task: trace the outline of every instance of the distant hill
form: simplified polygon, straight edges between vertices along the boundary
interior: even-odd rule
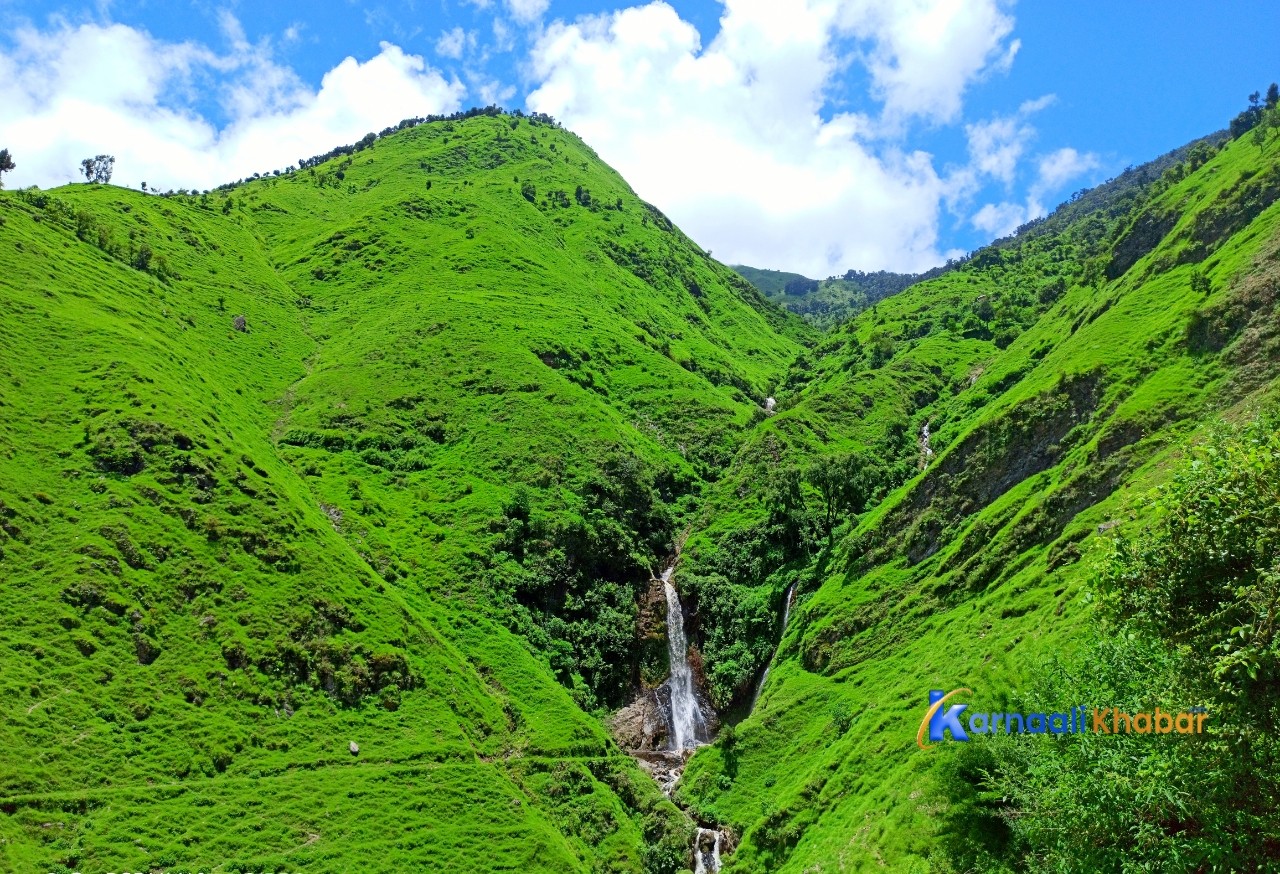
[[[850,269],[842,276],[819,280],[794,273],[756,268],[744,265],[733,265],[733,269],[749,281],[771,301],[799,315],[815,327],[826,329],[838,324],[879,301],[939,272],[933,271],[923,274],[902,274],[885,271],[865,272]]]

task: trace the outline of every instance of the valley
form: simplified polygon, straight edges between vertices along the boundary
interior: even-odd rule
[[[1173,511],[1153,497],[1209,466],[1196,447],[1260,467],[1250,483],[1274,484],[1265,434],[1280,372],[1280,170],[1275,139],[1215,134],[1110,181],[1027,227],[929,275],[860,274],[827,281],[821,319],[804,318],[714,259],[554,119],[489,109],[406,122],[358,145],[214,191],[164,196],[97,184],[0,192],[0,574],[4,771],[0,776],[0,858],[7,870],[359,870],[614,872],[1012,871],[1071,853],[1029,826],[1045,814],[1019,793],[1047,776],[1016,766],[1029,747],[916,746],[929,690],[966,687],[996,710],[1062,689],[1085,691],[1091,663],[1145,707],[1151,695],[1127,660],[1098,654],[1098,619],[1137,609],[1105,586],[1124,549]],[[1141,847],[1197,835],[1194,810],[1150,814],[1136,801],[1134,818],[1165,828]],[[1249,536],[1248,586],[1270,578],[1272,528]],[[1272,661],[1253,653],[1258,713],[1274,715]],[[1242,845],[1271,819],[1223,827]],[[1132,657],[1165,664],[1157,646]]]

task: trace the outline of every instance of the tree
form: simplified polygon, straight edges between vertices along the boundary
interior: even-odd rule
[[[0,189],[3,189],[2,175],[6,172],[12,171],[16,166],[8,149],[0,150]]]
[[[785,546],[791,554],[798,554],[803,551],[806,509],[802,486],[803,478],[802,471],[795,465],[775,466],[770,472],[763,486],[764,503],[769,513],[771,523],[781,529]]]
[[[865,457],[856,453],[821,456],[809,465],[805,475],[808,482],[817,489],[822,498],[823,520],[823,529],[828,536],[832,533],[841,515],[863,512],[870,492],[868,472],[870,466]]]
[[[1266,109],[1274,109],[1280,102],[1280,84],[1273,82],[1269,87],[1266,93],[1265,102]]]
[[[88,182],[106,184],[110,182],[115,162],[114,156],[102,154],[81,161],[81,171]]]
[[[1036,869],[1069,872],[1136,870],[1268,871],[1280,860],[1280,808],[1269,800],[1280,796],[1280,624],[1280,493],[1280,420],[1270,413],[1245,426],[1220,426],[1135,513],[1145,526],[1116,538],[1098,566],[1096,596],[1100,609],[1081,655],[1072,660],[1053,659],[1033,669],[1031,688],[1020,709],[1045,712],[1059,701],[1080,701],[1130,712],[1179,712],[1190,706],[1206,707],[1211,727],[1198,737],[1160,742],[1140,734],[1080,732],[1059,743],[1029,747],[1018,738],[993,735],[992,743],[959,745],[959,762],[970,775],[969,811],[997,817],[1010,837],[1003,845],[1023,857],[998,870],[1023,870],[1022,862],[1034,861]]]

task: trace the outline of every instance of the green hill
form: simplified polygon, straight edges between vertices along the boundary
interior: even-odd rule
[[[1145,498],[1218,418],[1247,419],[1275,398],[1280,177],[1274,140],[1212,138],[1062,208],[1056,215],[865,308],[876,274],[827,281],[858,313],[823,333],[711,258],[551,119],[481,111],[391,129],[282,173],[204,193],[157,196],[98,184],[0,194],[0,610],[1,686],[0,857],[6,870],[605,871],[670,874],[688,869],[696,823],[727,828],[725,872],[1025,869],[1039,857],[1009,836],[1015,809],[954,750],[919,751],[914,741],[929,689],[963,687],[1009,708],[1045,678],[1046,664],[1087,654],[1097,556],[1144,525]],[[606,717],[668,673],[666,646],[645,620],[653,573],[680,548],[679,586],[698,675],[730,729],[690,760],[672,804],[607,733]]]
[[[621,703],[641,655],[629,653],[639,588],[675,538],[681,510],[724,463],[806,333],[644,203],[575,136],[537,120],[487,116],[422,124],[311,168],[203,196],[158,197],[96,184],[0,195],[0,408],[0,573],[3,577],[4,745],[0,855],[7,870],[200,868],[350,870],[377,858],[379,870],[641,870],[665,835],[685,849],[688,825],[583,709]]]
[[[956,830],[947,755],[921,752],[914,742],[930,689],[971,688],[998,710],[1037,682],[1055,657],[1070,657],[1083,637],[1097,555],[1115,535],[1135,534],[1148,520],[1135,510],[1141,497],[1217,417],[1244,418],[1273,399],[1280,362],[1275,304],[1280,186],[1273,150],[1246,139],[1191,149],[1183,161],[1091,210],[980,251],[962,267],[882,301],[830,333],[794,365],[778,398],[780,412],[758,428],[703,508],[704,524],[688,543],[685,582],[698,590],[705,631],[703,657],[721,705],[741,708],[773,647],[784,594],[795,585],[798,601],[756,710],[738,725],[731,741],[697,754],[685,776],[681,794],[704,818],[731,824],[743,839],[726,871],[965,870],[983,836]],[[954,862],[946,849],[960,843],[967,863]],[[853,488],[830,488],[833,469]],[[747,483],[757,484],[751,503],[739,498]]]
[[[842,275],[820,280],[811,279],[798,274],[737,265],[731,268],[745,278],[772,302],[802,317],[810,324],[819,329],[831,329],[882,299],[921,281],[939,275],[950,269],[950,265],[928,271],[922,274],[902,274],[886,271],[864,272],[852,269]]]

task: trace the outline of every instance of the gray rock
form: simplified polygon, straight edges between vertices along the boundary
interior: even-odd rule
[[[660,750],[665,748],[669,730],[663,707],[655,690],[647,690],[631,704],[616,713],[610,721],[610,729],[621,747],[628,750]]]

